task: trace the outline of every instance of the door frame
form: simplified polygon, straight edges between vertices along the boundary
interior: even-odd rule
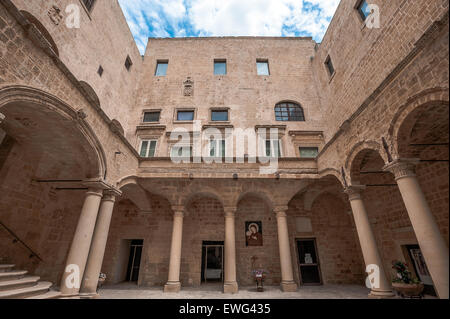
[[[307,286],[318,286],[323,285],[323,280],[320,261],[319,253],[317,245],[317,238],[315,237],[296,237],[295,240],[295,248],[297,260],[298,269],[298,273],[300,285]],[[313,241],[317,260],[317,263],[312,265],[316,265],[318,267],[319,277],[320,282],[318,283],[303,283],[303,281],[301,273],[301,266],[305,264],[300,264],[300,259],[298,245],[299,241]]]
[[[127,266],[125,282],[134,282],[139,283],[140,273],[142,261],[143,260],[142,256],[144,249],[144,239],[131,239],[133,240],[129,240],[129,250],[128,263],[134,246],[134,251],[133,260],[132,264]],[[135,261],[136,257],[136,250],[137,246],[141,248],[141,257],[139,263],[139,268],[137,279],[136,281],[131,281],[132,277],[133,277]],[[138,245],[133,245],[132,242],[136,240],[142,240],[142,244]],[[128,273],[128,267],[130,267],[130,273],[127,277]]]
[[[225,277],[224,269],[225,261],[225,246],[223,241],[202,241],[202,252],[201,275],[201,284],[207,284],[208,282],[207,277],[206,279],[207,259],[207,255],[208,257],[207,250],[208,248],[213,247],[215,248],[220,247],[222,250],[222,263],[221,267],[222,271],[222,275],[221,282],[224,283]],[[213,281],[210,283],[217,283],[220,281]],[[203,253],[205,249],[205,255],[203,258]]]

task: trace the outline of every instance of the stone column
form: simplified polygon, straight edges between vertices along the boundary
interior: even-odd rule
[[[4,114],[0,113],[0,124],[4,121],[6,117],[5,116]]]
[[[397,183],[405,205],[419,245],[424,257],[438,295],[442,299],[449,299],[449,253],[448,248],[442,236],[438,226],[419,184],[415,172],[415,167],[420,161],[416,159],[400,159],[386,165],[384,169],[394,174]]]
[[[297,291],[297,285],[294,280],[291,253],[289,241],[288,227],[287,220],[287,216],[286,212],[289,208],[286,206],[279,206],[274,208],[274,212],[276,213],[278,232],[279,250],[280,256],[281,272],[282,280],[281,284],[281,288],[283,292],[293,292]]]
[[[350,186],[345,191],[348,195],[352,210],[355,224],[366,267],[366,271],[376,271],[372,265],[378,266],[379,280],[374,275],[373,279],[371,291],[369,295],[370,297],[379,298],[388,298],[394,296],[391,286],[386,276],[381,256],[377,247],[376,241],[361,195],[361,191],[366,188],[363,186]]]
[[[235,231],[235,215],[237,208],[235,207],[224,207],[225,217],[225,268],[224,293],[233,293],[233,294],[238,292],[238,286],[236,278],[236,264]]]
[[[170,257],[169,272],[168,281],[164,287],[164,293],[175,293],[179,292],[181,288],[180,277],[181,260],[182,240],[183,223],[184,213],[184,207],[180,206],[175,206],[171,208],[174,212],[173,228],[171,246]]]
[[[103,195],[103,188],[98,186],[92,186],[87,192],[72,242],[67,259],[65,268],[60,285],[60,290],[63,296],[68,296],[77,295],[79,292],[91,244],[91,242],[96,222],[101,199]]]
[[[105,191],[101,202],[93,237],[85,272],[81,287],[81,293],[85,295],[92,296],[97,295],[97,287],[103,261],[112,215],[116,196],[120,196],[121,192],[113,189]]]

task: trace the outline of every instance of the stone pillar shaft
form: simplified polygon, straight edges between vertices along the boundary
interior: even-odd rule
[[[102,189],[92,188],[86,193],[85,200],[83,206],[69,252],[61,282],[60,289],[64,296],[77,295],[79,292],[88,256],[95,225],[102,196]]]
[[[369,296],[381,298],[394,296],[391,287],[391,286],[386,276],[381,256],[377,247],[376,241],[361,195],[361,191],[365,188],[361,186],[351,186],[345,190],[349,197],[349,198],[352,209],[354,220],[362,251],[366,269],[370,269],[374,265],[378,266],[379,279],[373,277],[374,281],[372,284],[377,286],[371,288],[371,292]]]
[[[287,221],[287,216],[286,212],[289,207],[276,207],[274,210],[276,214],[277,219],[278,235],[279,246],[280,260],[282,281],[281,286],[282,291],[286,292],[290,292],[297,291],[297,285],[294,280],[290,247],[289,242],[288,226]]]
[[[171,246],[170,257],[169,272],[168,281],[164,288],[164,292],[179,292],[181,288],[180,277],[181,260],[182,240],[183,223],[184,215],[184,207],[173,207],[174,212],[173,227]]]
[[[235,216],[236,208],[232,207],[224,207],[225,215],[225,272],[224,293],[238,293],[238,286],[236,278],[236,260],[235,227]]]
[[[105,251],[114,205],[117,193],[110,192],[108,191],[102,199],[96,224],[85,272],[81,288],[81,293],[89,295],[95,295],[97,292],[97,288]]]
[[[432,278],[437,293],[440,298],[445,299],[449,299],[449,253],[448,248],[444,240],[434,217],[418,182],[415,172],[415,167],[419,161],[417,160],[405,159],[407,160],[397,160],[385,167],[385,170],[394,174],[396,180],[405,205],[413,228],[421,250]]]

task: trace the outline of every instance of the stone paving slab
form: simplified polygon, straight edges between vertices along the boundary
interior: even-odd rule
[[[118,284],[120,285],[105,286],[99,292],[101,299],[367,299],[369,291],[366,287],[355,285],[336,285],[314,286],[301,286],[297,292],[289,293],[282,293],[278,287],[266,287],[263,293],[256,292],[256,288],[252,287],[241,287],[238,294],[231,295],[222,293],[221,286],[203,286],[195,288],[187,287],[177,294],[164,294],[162,288],[149,288],[139,287],[129,284]]]

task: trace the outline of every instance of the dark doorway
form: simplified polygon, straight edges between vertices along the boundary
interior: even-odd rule
[[[297,244],[299,263],[299,268],[301,284],[306,285],[318,285],[322,284],[322,280],[321,276],[320,267],[317,251],[315,239],[298,239]]]
[[[424,294],[435,296],[437,296],[431,276],[429,272],[420,248],[419,245],[406,245],[405,247],[407,251],[407,256],[409,260],[408,264],[413,266],[408,268],[410,268],[409,270],[414,273],[419,280],[424,283],[425,288],[424,289]]]
[[[214,283],[223,282],[224,278],[224,271],[223,267],[224,255],[224,242],[218,242],[204,241],[202,247],[202,264],[201,275],[202,283]]]
[[[140,264],[141,260],[143,244],[143,240],[132,240],[130,244],[130,253],[129,257],[127,270],[126,281],[131,282],[137,282],[139,277]]]

